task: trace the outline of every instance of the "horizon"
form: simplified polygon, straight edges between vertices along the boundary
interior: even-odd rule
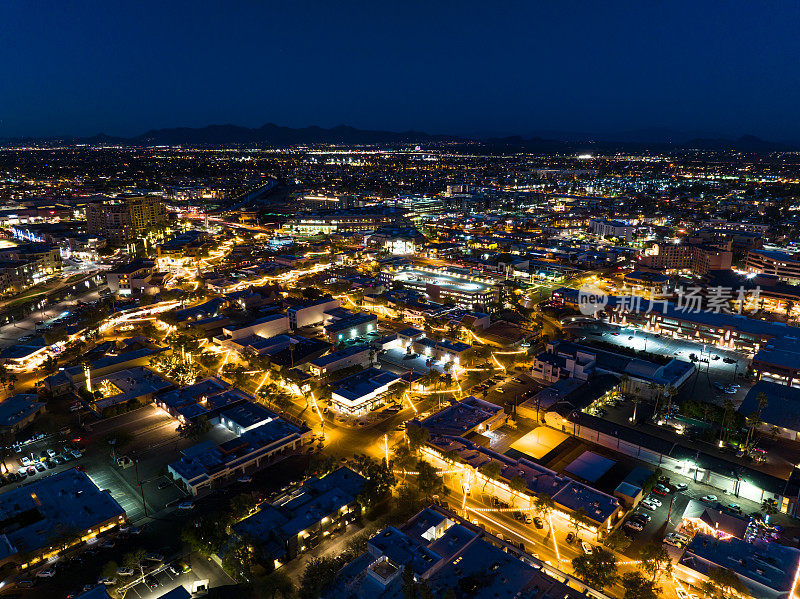
[[[613,141],[616,134],[661,130],[698,137],[737,139],[745,134],[776,142],[800,142],[800,126],[790,118],[800,97],[800,82],[785,74],[793,72],[799,45],[791,25],[800,14],[800,5],[778,5],[778,10],[760,10],[742,1],[731,3],[723,14],[712,4],[677,3],[661,6],[625,2],[609,7],[513,3],[495,10],[473,1],[424,6],[420,3],[388,3],[365,10],[312,1],[302,5],[223,6],[207,1],[164,5],[150,1],[133,7],[91,3],[54,3],[43,5],[7,5],[0,9],[6,43],[0,53],[7,68],[4,79],[8,91],[0,101],[0,138],[90,137],[102,133],[114,137],[133,137],[151,130],[227,123],[254,129],[271,122],[290,128],[350,126],[361,130],[421,132],[468,137],[559,137],[577,135]]]

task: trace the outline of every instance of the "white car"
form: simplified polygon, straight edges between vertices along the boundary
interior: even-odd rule
[[[49,457],[52,458],[56,456],[57,455],[54,449],[48,449],[46,450]]]
[[[47,568],[40,571],[36,574],[37,577],[44,578],[51,578],[55,576],[56,572],[54,568]]]
[[[78,450],[73,450],[69,453],[76,459],[77,459],[81,458],[83,454]]]
[[[103,578],[98,579],[98,584],[102,584],[108,586],[112,586],[112,585],[116,584],[117,580],[115,576],[115,578],[101,577]]]
[[[585,541],[581,541],[581,546],[583,550],[587,555],[591,555],[593,553],[593,549],[591,545]]]
[[[28,456],[23,456],[20,461],[21,461],[22,465],[26,467],[30,466],[32,462]]]
[[[716,495],[711,494],[707,494],[701,498],[702,501],[707,502],[716,502],[718,498],[717,497]]]
[[[134,570],[131,568],[119,567],[117,570],[117,574],[120,576],[131,576],[134,574]]]
[[[649,510],[654,511],[656,510],[658,506],[654,505],[656,504],[651,503],[647,500],[643,500],[641,503],[642,506]]]
[[[680,540],[675,538],[669,537],[667,537],[663,539],[663,543],[677,548],[683,548],[685,544]]]
[[[659,500],[653,497],[648,497],[646,500],[651,503],[659,507],[662,505],[662,502]]]

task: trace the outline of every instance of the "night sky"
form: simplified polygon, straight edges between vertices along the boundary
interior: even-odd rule
[[[800,141],[800,2],[769,3],[752,0],[721,2],[611,2],[401,1],[243,2],[235,1],[40,1],[8,0],[0,5],[0,137],[92,134],[135,135],[152,128],[230,123],[254,127],[269,122],[290,126],[347,124],[362,128],[465,134],[545,134],[549,132],[589,132],[612,137],[622,132],[658,128],[732,137],[748,133],[778,141]]]

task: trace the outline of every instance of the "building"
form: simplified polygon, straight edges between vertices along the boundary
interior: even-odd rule
[[[760,412],[761,429],[768,434],[776,428],[779,436],[793,440],[800,440],[800,388],[785,385],[762,379],[753,385],[738,408],[738,412],[746,417],[754,413]],[[762,394],[767,399],[767,405],[760,409],[759,404]]]
[[[289,332],[289,320],[287,316],[280,314],[273,314],[255,320],[244,325],[235,327],[227,326],[222,328],[223,335],[216,341],[221,344],[225,341],[242,339],[253,335],[257,335],[264,338],[268,338],[287,333]]]
[[[313,436],[311,430],[301,422],[291,422],[249,399],[242,401],[243,392],[233,393],[226,391],[213,395],[204,396],[202,390],[196,386],[192,393],[160,396],[158,401],[175,409],[179,399],[185,398],[184,412],[187,406],[196,405],[207,412],[202,414],[213,425],[220,425],[239,436],[218,445],[205,441],[183,450],[179,460],[168,465],[168,472],[193,496],[206,489],[229,482],[233,478],[258,470],[272,463],[276,458],[298,449]],[[208,410],[203,403],[216,403],[223,408]],[[205,386],[210,394],[216,386],[213,382],[206,382]],[[197,403],[192,404],[192,396],[201,398]]]
[[[436,269],[406,265],[396,266],[388,265],[380,272],[380,281],[386,285],[398,283],[407,288],[415,290],[434,302],[448,302],[463,308],[481,310],[488,306],[501,300],[501,286],[499,281],[483,276],[479,276],[455,269]]]
[[[670,358],[665,363],[660,364],[639,358],[564,341],[554,341],[547,344],[545,350],[535,356],[530,375],[543,382],[555,383],[562,379],[573,378],[586,381],[595,375],[610,374],[618,377],[627,376],[630,382],[628,386],[633,389],[639,382],[640,393],[648,392],[649,383],[678,388],[691,376],[695,368],[692,363]]]
[[[325,599],[388,599],[403,596],[403,572],[409,567],[416,582],[426,588],[431,598],[442,599],[455,589],[463,590],[463,596],[500,599],[536,598],[580,599],[589,596],[599,599],[607,599],[606,595],[589,587],[566,573],[526,553],[514,543],[492,536],[479,527],[443,508],[432,506],[421,511],[400,527],[390,526],[380,531],[368,541],[366,551],[339,571],[336,582],[321,595]]]
[[[392,255],[407,255],[414,254],[426,241],[425,236],[415,227],[404,227],[384,226],[378,228],[373,233],[364,235],[364,242],[366,246],[381,249]]]
[[[156,394],[173,386],[171,382],[144,366],[135,366],[128,369],[116,371],[102,376],[91,376],[89,381],[84,381],[82,386],[96,395],[100,394],[89,406],[99,414],[112,407],[130,403],[133,406],[151,402]]]
[[[326,318],[325,314],[329,311],[340,307],[341,303],[339,299],[328,297],[315,301],[299,303],[287,309],[287,313],[291,330],[295,330],[308,326],[317,325],[323,323]]]
[[[61,272],[62,268],[62,260],[59,248],[50,244],[34,242],[22,243],[10,240],[2,240],[0,247],[0,293],[18,293]]]
[[[656,244],[645,252],[639,259],[637,266],[638,270],[674,273],[685,271],[701,276],[713,270],[719,270],[730,269],[733,255],[730,242],[720,245],[687,242],[678,244],[668,243]]]
[[[507,418],[503,408],[489,402],[471,396],[455,402],[421,421],[419,425],[431,431],[435,431],[440,434],[444,434],[464,437],[472,433],[482,433],[491,431],[504,425]]]
[[[392,396],[391,387],[401,382],[401,377],[390,372],[370,367],[338,381],[333,386],[331,404],[333,408],[340,412],[356,416],[362,415],[387,402]]]
[[[102,236],[115,243],[122,244],[141,237],[148,229],[165,225],[167,221],[167,213],[162,198],[155,196],[141,196],[137,197],[123,197],[87,203],[86,208],[87,232],[91,235]]]
[[[98,488],[85,473],[73,468],[34,481],[0,494],[0,540],[0,565],[12,563],[22,569],[37,565],[58,554],[64,546],[91,539],[125,521],[125,512],[109,493]]]
[[[602,219],[592,219],[590,222],[594,234],[600,237],[615,237],[621,240],[628,242],[632,240],[634,228],[631,224],[623,221]]]
[[[798,255],[782,251],[776,251],[760,249],[748,251],[745,262],[745,269],[750,273],[775,275],[780,279],[795,284],[800,283],[800,259]]]
[[[370,345],[360,344],[350,346],[315,359],[308,362],[308,371],[315,376],[322,378],[333,372],[347,368],[351,368],[355,366],[366,367],[372,363],[372,355],[374,351]]]
[[[377,332],[378,326],[378,319],[374,314],[368,313],[360,313],[354,314],[346,310],[339,308],[325,312],[324,331],[325,335],[331,342],[336,343],[360,337],[364,337],[370,333]]]
[[[9,397],[0,403],[0,432],[4,433],[7,432],[16,433],[33,423],[38,416],[46,411],[46,403],[38,401],[38,395],[34,394],[24,394],[20,393]]]
[[[733,571],[746,588],[749,594],[760,599],[784,599],[795,595],[797,580],[797,574],[800,569],[800,550],[760,539],[749,542],[733,537],[721,539],[711,535],[699,533],[695,535],[674,568],[682,575],[681,578],[694,581],[693,585],[699,588],[704,581],[708,580],[708,573],[713,568],[724,568]]]
[[[426,336],[425,332],[418,329],[408,328],[397,333],[397,343],[400,349],[410,353],[416,353],[425,356],[431,360],[445,364],[451,363],[457,366],[461,363],[463,356],[471,350],[472,346],[462,342],[443,339],[437,341]]]
[[[346,467],[342,467],[320,478],[313,477],[307,480],[299,487],[269,503],[262,504],[256,513],[232,526],[232,536],[237,540],[244,540],[258,547],[257,554],[268,569],[284,564],[299,554],[316,546],[327,536],[340,532],[361,516],[361,507],[357,500],[365,482],[365,478]]]
[[[358,208],[323,210],[297,215],[285,223],[284,228],[291,233],[304,236],[363,231],[372,231],[384,225],[392,224],[398,219],[402,220],[405,211],[388,208],[371,208]]]
[[[114,293],[122,295],[128,295],[142,293],[153,293],[158,291],[158,288],[150,285],[153,273],[155,272],[155,262],[143,259],[137,259],[126,264],[118,266],[106,273],[106,278],[109,289]]]

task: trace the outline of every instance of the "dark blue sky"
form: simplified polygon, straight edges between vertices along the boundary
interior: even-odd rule
[[[668,2],[468,1],[251,1],[40,1],[13,0],[0,4],[0,137],[23,135],[90,134],[134,135],[151,128],[229,123],[256,127],[268,122],[292,126],[349,124],[357,127],[453,133],[494,132],[528,134],[534,131],[620,132],[655,127],[738,136],[747,132],[774,140],[800,140],[800,34],[800,3],[747,1]]]

